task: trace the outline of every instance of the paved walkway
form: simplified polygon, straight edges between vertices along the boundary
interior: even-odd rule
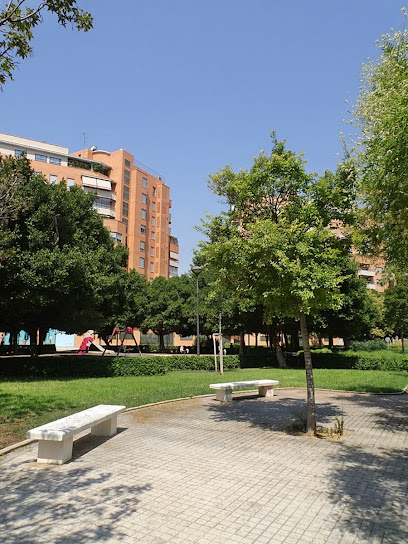
[[[333,425],[334,416],[343,413],[347,435],[339,442],[287,435],[281,431],[305,408],[305,392],[301,390],[278,390],[274,398],[263,398],[240,393],[231,404],[217,403],[212,396],[153,406],[125,413],[119,419],[120,432],[111,439],[84,436],[75,441],[73,461],[61,466],[46,466],[35,463],[36,443],[7,454],[0,461],[0,543],[5,544],[36,544],[141,543],[152,544],[189,543],[206,544],[331,543],[408,543],[407,481],[408,437],[407,429],[408,395],[387,396],[317,391],[319,424]]]

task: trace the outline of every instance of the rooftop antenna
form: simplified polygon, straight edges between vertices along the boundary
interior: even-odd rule
[[[85,132],[82,133],[83,139],[83,144],[85,148],[86,146],[86,144],[87,136]]]

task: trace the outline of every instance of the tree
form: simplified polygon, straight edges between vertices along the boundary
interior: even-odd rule
[[[340,287],[340,292],[343,298],[341,307],[337,311],[329,310],[324,310],[317,315],[312,326],[314,332],[316,332],[329,338],[330,346],[333,346],[333,337],[338,337],[343,338],[346,348],[350,340],[355,339],[361,339],[365,337],[369,337],[371,331],[379,317],[377,309],[373,300],[367,289],[365,280],[361,279],[357,277],[357,264],[351,260],[349,255],[345,254],[339,261],[342,276],[345,278]]]
[[[404,275],[399,274],[396,278],[395,274],[389,287],[385,292],[384,296],[385,314],[384,316],[386,325],[396,334],[400,336],[402,340],[402,352],[405,353],[405,347],[404,336],[408,331],[408,277]]]
[[[16,196],[17,201],[23,203],[7,220],[0,223],[0,329],[15,332],[23,329],[30,333],[33,342],[36,337],[36,332],[39,328],[42,337],[50,327],[71,332],[83,332],[89,328],[97,329],[106,318],[111,309],[104,304],[109,295],[111,279],[119,273],[126,262],[127,252],[123,246],[114,247],[113,241],[101,218],[93,208],[93,197],[85,193],[82,188],[75,186],[68,190],[65,183],[54,185],[48,184],[43,176],[34,172],[26,158],[0,157],[0,184],[6,184],[11,171],[19,180]]]
[[[31,42],[33,38],[33,29],[42,22],[42,14],[48,11],[56,15],[58,19],[58,23],[65,27],[70,24],[74,28],[87,32],[93,25],[93,18],[89,13],[77,8],[77,0],[50,0],[38,1],[29,3],[28,0],[20,0],[14,1],[10,0],[0,12],[0,88],[6,83],[7,79],[13,79],[13,73],[18,63],[17,59],[24,59],[32,53]]]
[[[408,159],[408,90],[408,31],[405,30],[386,34],[376,43],[381,53],[377,61],[369,61],[363,66],[361,87],[359,97],[353,112],[353,122],[361,131],[361,138],[357,156],[360,167],[361,188],[362,196],[361,202],[365,212],[364,221],[367,237],[376,249],[385,251],[388,263],[396,263],[406,268],[408,264],[408,215],[406,211],[408,207],[408,180],[406,174]]]
[[[174,277],[167,279],[161,276],[154,278],[147,286],[147,302],[145,310],[145,318],[142,324],[142,329],[146,332],[151,329],[155,334],[159,336],[159,342],[160,350],[164,352],[164,335],[175,332],[183,335],[190,333],[191,327],[193,322],[192,317],[196,314],[191,311],[196,307],[188,302],[192,297],[194,281],[185,274],[179,277]]]
[[[264,306],[266,320],[270,322],[277,317],[296,317],[300,322],[306,370],[308,411],[307,416],[307,433],[314,434],[316,430],[316,415],[312,363],[306,317],[326,308],[337,309],[341,304],[340,284],[344,280],[338,262],[343,252],[342,241],[335,238],[329,228],[335,210],[337,220],[350,213],[351,197],[333,202],[328,195],[330,205],[320,206],[325,187],[321,182],[305,172],[302,156],[285,149],[285,142],[279,142],[272,132],[273,147],[271,154],[260,153],[249,170],[236,173],[228,166],[210,177],[209,184],[214,192],[227,198],[230,211],[209,220],[203,228],[210,240],[201,247],[208,267],[219,272],[214,287],[223,290],[233,289],[238,293],[250,293],[256,301]],[[339,180],[347,194],[346,176]]]

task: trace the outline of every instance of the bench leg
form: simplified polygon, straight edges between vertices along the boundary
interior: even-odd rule
[[[217,389],[216,394],[216,400],[223,402],[227,402],[232,401],[232,389]]]
[[[259,396],[268,397],[274,396],[274,393],[273,386],[260,386],[259,389]]]
[[[91,427],[91,434],[98,436],[113,436],[117,431],[117,416],[116,414],[109,419],[95,426]]]
[[[73,438],[69,437],[62,441],[44,440],[40,440],[38,443],[38,453],[37,462],[40,463],[59,464],[63,464],[72,458]]]

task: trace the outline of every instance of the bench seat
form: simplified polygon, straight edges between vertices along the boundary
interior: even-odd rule
[[[73,436],[88,428],[91,428],[91,434],[98,436],[113,436],[117,431],[117,415],[125,410],[127,406],[113,405],[99,405],[32,429],[27,432],[27,438],[39,440],[37,462],[41,463],[62,464],[72,458]]]
[[[216,390],[216,400],[223,402],[230,401],[232,400],[232,393],[233,389],[242,389],[254,387],[258,387],[258,391],[260,396],[274,396],[273,386],[278,385],[280,381],[274,380],[262,379],[264,380],[253,380],[247,381],[231,382],[211,384],[209,387]]]

